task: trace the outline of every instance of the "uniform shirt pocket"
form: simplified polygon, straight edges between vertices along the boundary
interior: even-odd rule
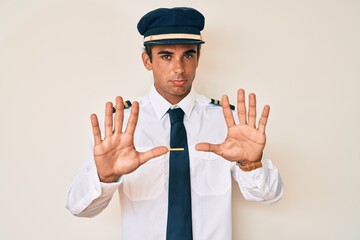
[[[123,183],[123,191],[126,196],[132,201],[152,200],[157,198],[163,193],[164,189],[164,171],[165,155],[158,157],[150,160],[141,166],[133,172],[124,176]]]
[[[194,191],[201,196],[218,195],[224,194],[230,190],[231,186],[231,173],[230,169],[231,163],[218,155],[213,153],[207,152],[196,151],[194,147],[190,147],[189,150],[190,157],[191,177],[191,186]]]

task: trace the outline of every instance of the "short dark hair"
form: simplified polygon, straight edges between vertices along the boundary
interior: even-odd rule
[[[149,56],[150,60],[151,63],[152,61],[152,51],[151,46],[147,45],[149,46],[145,46],[144,49],[145,53]]]
[[[145,46],[144,49],[145,53],[149,56],[150,60],[151,63],[152,61],[152,46],[148,45],[149,46]],[[197,54],[201,53],[200,52],[201,46],[201,44],[197,44]]]

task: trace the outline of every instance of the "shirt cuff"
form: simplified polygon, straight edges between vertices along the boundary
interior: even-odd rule
[[[236,174],[238,179],[241,179],[242,182],[246,188],[255,188],[253,187],[259,188],[263,188],[265,183],[266,183],[268,178],[269,161],[264,154],[261,160],[263,166],[254,170],[250,171],[245,171],[241,170],[237,165],[236,168]]]
[[[123,178],[121,175],[117,181],[112,183],[108,183],[100,182],[101,189],[102,195],[101,193],[102,197],[104,195],[112,194],[118,189],[122,182]]]

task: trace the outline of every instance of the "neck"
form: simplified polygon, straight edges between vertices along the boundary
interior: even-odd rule
[[[186,92],[179,94],[173,94],[165,92],[159,91],[159,88],[158,90],[155,84],[155,88],[158,93],[167,101],[171,104],[174,105],[175,105],[182,101],[191,91],[191,86]]]

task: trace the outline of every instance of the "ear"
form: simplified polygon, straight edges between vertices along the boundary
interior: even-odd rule
[[[152,69],[152,64],[150,58],[146,52],[143,52],[142,55],[143,65],[144,63],[145,68],[149,71],[153,70]]]

